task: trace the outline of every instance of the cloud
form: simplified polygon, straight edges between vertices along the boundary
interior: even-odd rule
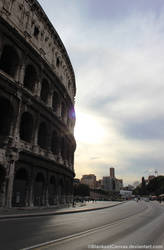
[[[136,1],[104,0],[103,3],[98,0],[85,0],[81,1],[71,0],[69,2],[65,0],[59,1],[50,0],[46,1],[40,0],[51,21],[59,33],[70,56],[75,71],[77,87],[76,106],[77,119],[75,132],[77,143],[77,148],[75,156],[75,170],[78,177],[87,173],[95,173],[99,178],[108,173],[108,169],[111,165],[116,167],[116,171],[119,177],[123,177],[127,181],[131,182],[143,175],[143,168],[150,168],[156,166],[161,173],[164,161],[162,149],[164,145],[163,141],[164,135],[163,129],[164,125],[164,111],[163,107],[164,93],[164,11],[164,5],[163,0],[142,0]],[[89,141],[84,140],[85,131],[94,138]],[[96,129],[100,139],[96,142],[92,128]],[[81,120],[81,114],[86,117]]]
[[[145,140],[158,140],[156,139],[163,140],[164,138],[164,119],[159,117],[158,119],[141,121],[129,121],[127,124],[123,125],[122,133],[126,134],[124,135],[132,139]]]

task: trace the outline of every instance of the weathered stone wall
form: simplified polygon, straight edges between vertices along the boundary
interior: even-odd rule
[[[0,8],[1,16],[26,40],[40,55],[48,64],[58,77],[66,88],[73,102],[73,100],[76,92],[74,72],[68,56],[63,44],[59,36],[45,14],[43,10],[37,1],[33,0],[4,0],[0,2]]]
[[[0,117],[1,117],[0,130],[0,206],[42,206],[55,205],[71,201],[72,197],[72,182],[74,175],[74,152],[76,147],[76,143],[73,135],[75,122],[74,103],[74,98],[76,90],[73,70],[66,51],[58,35],[41,8],[36,1],[16,0],[4,0],[0,2]]]

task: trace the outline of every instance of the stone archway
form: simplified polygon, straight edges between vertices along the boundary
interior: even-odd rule
[[[38,134],[38,144],[41,148],[46,149],[47,149],[47,145],[48,131],[47,126],[45,122],[42,122],[39,127]]]
[[[12,46],[6,45],[3,50],[0,60],[0,69],[4,71],[6,73],[12,77],[15,77],[18,67],[19,63],[19,59],[18,55],[16,51]]]
[[[32,92],[34,91],[36,82],[37,82],[37,73],[35,67],[32,65],[30,64],[26,66],[24,78],[24,87],[26,88]]]
[[[41,206],[45,205],[45,179],[43,173],[39,172],[36,176],[34,183],[33,195],[34,201],[34,206]]]
[[[12,206],[26,206],[27,200],[27,194],[28,178],[28,174],[25,168],[19,168],[16,172],[14,177],[13,190],[12,202]]]
[[[8,136],[10,133],[11,125],[13,117],[13,109],[11,104],[6,98],[0,97],[0,118],[1,116],[0,125],[0,136]]]
[[[60,107],[60,98],[57,92],[55,91],[54,90],[52,101],[52,108],[55,113],[58,113],[58,111]]]
[[[23,141],[31,142],[32,138],[33,130],[33,117],[30,113],[27,112],[23,113],[23,114],[21,118],[20,129],[20,139],[25,140]]]
[[[48,197],[49,205],[55,205],[57,202],[56,198],[58,197],[56,197],[57,193],[56,186],[56,181],[55,176],[51,176],[48,187]]]
[[[45,78],[42,82],[41,90],[40,97],[42,101],[43,101],[46,105],[48,101],[49,91],[49,84],[47,80]]]
[[[58,190],[57,188],[58,192],[58,199],[59,203],[62,203],[60,204],[64,203],[64,190],[65,192],[64,187],[64,183],[63,179],[60,179],[60,180],[58,184]]]

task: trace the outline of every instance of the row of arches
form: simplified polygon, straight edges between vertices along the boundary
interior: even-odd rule
[[[69,202],[70,197],[72,193],[72,188],[71,181],[69,180],[64,181],[64,179],[62,178],[58,178],[54,175],[53,174],[48,178],[46,178],[44,174],[41,172],[37,172],[37,174],[33,177],[29,176],[29,175],[28,171],[24,168],[19,168],[16,172],[14,177],[13,188],[12,205],[15,206],[28,206],[31,204],[35,206],[39,206],[54,205],[61,203]]]
[[[35,175],[34,173],[32,177],[30,171],[23,167],[19,167],[21,168],[16,169],[14,177],[12,192],[12,206],[48,206],[71,202],[72,194],[72,182],[70,178],[65,179],[64,177],[56,175],[52,173],[46,176],[43,172],[38,170]],[[0,173],[2,174],[0,178],[1,183],[0,190],[2,193],[2,185],[4,185],[5,179],[5,169],[0,165]]]
[[[5,45],[2,51],[2,53],[0,59],[0,69],[13,78],[16,78],[21,71],[21,67],[23,68],[26,67],[22,71],[23,76],[21,80],[22,82],[23,80],[23,86],[32,93],[36,95],[40,96],[40,100],[46,105],[52,108],[53,112],[54,112],[69,126],[73,126],[73,121],[71,121],[72,116],[71,118],[69,115],[69,111],[71,107],[69,108],[65,101],[59,94],[56,90],[52,91],[51,88],[49,81],[45,78],[44,77],[40,83],[39,76],[39,75],[34,65],[30,62],[26,65],[25,66],[20,66],[20,61],[19,56],[15,48],[14,48],[10,45]]]
[[[28,143],[34,144],[34,143],[38,145],[42,149],[51,151],[54,155],[58,155],[60,152],[63,160],[67,160],[70,165],[74,164],[73,163],[73,149],[70,143],[66,139],[64,135],[60,135],[56,130],[51,130],[47,123],[43,121],[39,123],[37,119],[29,112],[24,112],[21,116],[19,125],[17,125],[19,129],[18,130],[20,139]],[[0,100],[0,115],[1,119],[0,126],[0,136],[7,136],[12,135],[13,132],[11,128],[15,127],[13,123],[18,121],[14,121],[14,113],[15,113],[11,104],[7,99],[1,97]]]

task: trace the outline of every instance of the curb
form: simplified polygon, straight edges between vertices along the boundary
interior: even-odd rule
[[[25,218],[30,217],[35,217],[46,216],[57,215],[70,214],[74,213],[87,212],[91,211],[104,209],[117,206],[122,204],[126,202],[120,202],[120,203],[108,206],[103,207],[93,208],[82,210],[78,209],[78,210],[67,211],[51,212],[35,213],[27,214],[16,214],[0,216],[0,220],[7,219]]]

